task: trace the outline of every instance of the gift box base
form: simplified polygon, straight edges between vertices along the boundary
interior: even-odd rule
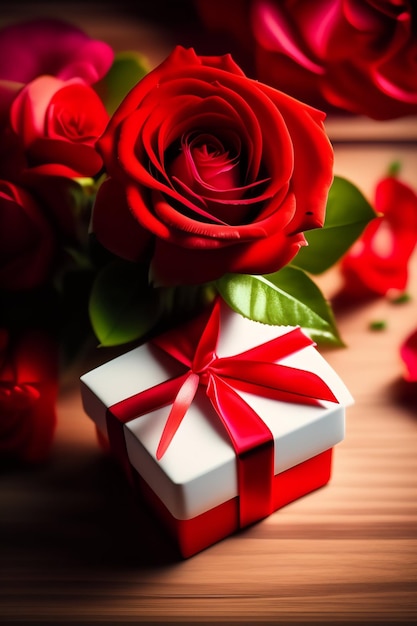
[[[149,343],[137,347],[81,376],[81,389],[84,408],[133,483],[174,538],[182,557],[188,558],[289,503],[325,485],[330,479],[333,447],[344,439],[345,407],[351,403],[351,396],[337,375],[299,328],[275,327],[252,322],[228,309],[215,307],[207,321],[204,317]]]
[[[229,500],[191,519],[185,520],[176,519],[169,511],[164,504],[137,472],[132,468],[133,482],[139,493],[162,522],[177,544],[182,558],[188,558],[236,532],[239,526],[238,497]],[[295,500],[321,487],[328,483],[331,475],[332,455],[332,448],[321,453],[275,476],[273,483],[273,510],[275,511]]]

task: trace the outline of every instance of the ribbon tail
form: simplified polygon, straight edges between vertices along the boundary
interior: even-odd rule
[[[210,376],[207,394],[226,429],[228,433],[237,456],[237,468],[239,503],[239,518],[240,526],[244,527],[269,515],[272,511],[272,484],[274,473],[274,443],[271,431],[252,408],[221,378],[214,376]]]
[[[199,383],[199,376],[193,372],[191,370],[180,388],[174,401],[162,433],[156,453],[156,457],[159,461],[165,453],[175,434],[181,422],[189,408],[196,394]]]
[[[127,398],[113,405],[107,409],[106,416],[106,421],[108,438],[112,452],[125,468],[127,474],[131,479],[131,467],[128,459],[126,447],[126,442],[123,425],[134,419],[171,403],[178,393],[187,377],[187,372],[183,375],[163,382]]]

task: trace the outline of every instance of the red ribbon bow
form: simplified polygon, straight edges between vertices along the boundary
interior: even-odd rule
[[[168,332],[153,340],[154,344],[186,366],[186,372],[152,387],[111,407],[109,412],[120,424],[168,404],[172,404],[156,453],[157,460],[163,456],[193,401],[199,385],[206,386],[206,393],[224,426],[237,456],[240,526],[245,526],[271,513],[272,481],[274,474],[274,443],[271,431],[253,409],[236,391],[244,391],[279,400],[302,403],[316,404],[317,400],[338,401],[324,381],[314,373],[277,363],[280,359],[315,343],[298,328],[253,348],[230,357],[217,357],[216,351],[220,328],[220,300],[216,300],[212,309],[190,322],[181,330],[177,329]],[[116,436],[120,444],[115,444],[109,432],[109,438],[112,445],[120,446],[121,431]],[[112,428],[112,422],[108,420],[108,426]]]

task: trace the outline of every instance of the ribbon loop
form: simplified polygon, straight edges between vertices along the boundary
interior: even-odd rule
[[[330,388],[320,377],[313,373],[288,366],[274,363],[232,358],[217,359],[213,367],[216,374],[233,381],[234,385],[242,391],[257,393],[262,388],[262,395],[286,401],[291,397],[293,401],[297,401],[301,403],[308,403],[312,400],[322,400],[338,402]]]
[[[216,350],[220,324],[220,310],[219,306],[215,306],[202,332],[196,348],[192,364],[193,371],[200,373],[204,372],[216,358]]]

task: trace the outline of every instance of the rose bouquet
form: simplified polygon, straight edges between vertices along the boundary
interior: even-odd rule
[[[25,377],[16,366],[28,329],[45,333],[59,351],[64,364],[92,340],[106,347],[140,341],[197,313],[218,296],[243,316],[268,324],[299,325],[317,342],[343,345],[330,305],[312,278],[335,264],[353,244],[376,213],[352,183],[333,175],[333,152],[323,124],[324,114],[276,89],[248,78],[229,55],[206,57],[178,45],[162,64],[151,71],[137,52],[115,54],[107,44],[95,40],[69,24],[48,20],[11,25],[0,32],[0,151],[0,325],[3,335],[0,375],[1,438],[38,414],[37,401],[48,404],[44,425],[50,441],[55,421],[48,417],[54,409],[55,370],[32,357]],[[31,457],[45,457],[46,451],[40,448]]]

